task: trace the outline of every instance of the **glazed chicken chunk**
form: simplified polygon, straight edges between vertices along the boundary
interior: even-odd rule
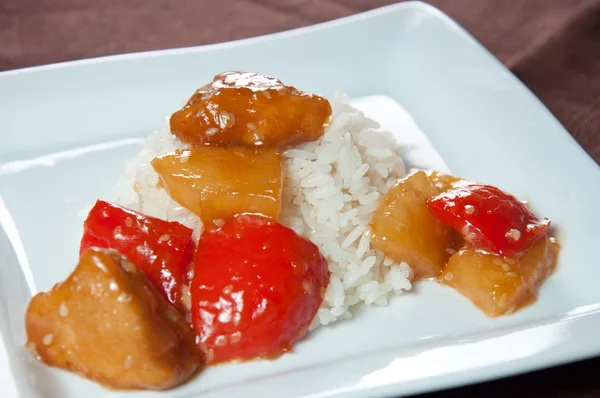
[[[325,98],[301,91],[291,86],[284,85],[279,79],[254,73],[226,72],[216,76],[211,83],[199,89],[195,93],[181,109],[172,114],[170,121],[171,133],[184,142],[194,145],[264,147],[277,147],[282,148],[316,140],[324,134],[324,126],[332,112],[331,106]]]
[[[50,292],[37,294],[31,301],[26,314],[27,346],[34,356],[44,363],[76,372],[110,387],[128,389],[144,389],[165,390],[184,382],[201,366],[202,361],[196,350],[193,335],[186,321],[166,300],[146,278],[142,272],[115,250],[91,248],[83,253],[75,270],[64,282],[57,284]]]

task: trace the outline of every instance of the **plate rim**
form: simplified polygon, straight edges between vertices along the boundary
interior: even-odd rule
[[[100,56],[52,63],[2,71],[0,71],[0,78],[23,74],[41,72],[56,69],[61,69],[101,63],[109,63],[130,60],[144,59],[195,53],[200,53],[255,44],[262,42],[287,38],[328,29],[339,25],[352,24],[352,23],[405,9],[420,9],[430,14],[447,19],[469,36],[471,35],[449,16],[437,8],[421,0],[410,0],[383,6],[355,14],[326,21],[273,33],[228,41],[201,45],[172,48],[106,55]]]
[[[200,53],[227,48],[232,48],[272,40],[276,40],[328,29],[339,25],[348,24],[404,9],[417,8],[437,18],[441,18],[448,27],[455,30],[472,43],[476,44],[497,62],[504,73],[508,73],[519,86],[534,97],[546,111],[546,116],[552,118],[563,131],[579,148],[582,154],[600,169],[598,165],[539,99],[503,65],[467,31],[450,17],[435,7],[420,1],[409,1],[379,8],[334,20],[281,32],[227,42],[198,46],[112,55],[50,64],[0,72],[0,80],[13,76],[46,71],[56,69],[74,68],[87,65],[117,62],[133,59],[143,59],[172,56],[181,54]],[[594,357],[600,354],[600,341],[592,349],[579,353],[570,350],[571,355],[564,355],[552,362],[535,362],[535,355],[530,357],[520,366],[508,370],[507,364],[494,366],[488,375],[471,377],[467,374],[455,382],[437,382],[414,389],[408,393],[422,393],[500,378]],[[317,396],[358,396],[362,393],[369,392],[380,396],[401,392],[393,389],[401,385],[401,381],[370,386],[367,390],[353,388],[349,391],[342,391],[336,395],[314,395]],[[580,313],[568,319],[569,326],[591,320],[600,325],[600,313],[595,310]],[[538,326],[533,322],[528,323],[522,331],[537,327],[547,327],[553,325],[564,325],[565,317],[555,317]],[[514,327],[509,330],[499,330],[499,334],[515,332],[519,327]],[[552,351],[565,346],[549,348]],[[432,376],[435,380],[440,376]],[[13,380],[13,375],[7,375]]]

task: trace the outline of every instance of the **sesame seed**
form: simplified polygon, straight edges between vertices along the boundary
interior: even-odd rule
[[[498,304],[500,307],[504,307],[506,305],[507,301],[507,296],[505,292],[500,298],[498,302]]]
[[[311,294],[313,290],[313,286],[306,280],[302,282],[303,289],[307,294]]]
[[[123,303],[130,302],[131,300],[132,299],[130,294],[123,292],[117,297],[117,301]]]
[[[233,288],[233,286],[232,285],[228,285],[224,287],[222,291],[224,295],[225,294],[228,294],[232,292]]]
[[[268,99],[271,99],[271,94],[267,91],[263,91],[264,96]]]
[[[223,129],[233,126],[235,123],[235,115],[231,113],[225,111],[221,111],[219,114],[219,126]]]
[[[448,254],[452,254],[451,255],[456,253],[456,250],[452,248],[447,248],[446,250]]]
[[[227,336],[223,335],[220,335],[215,338],[215,345],[218,346],[223,346],[227,345]]]
[[[69,315],[69,311],[65,303],[63,302],[62,302],[59,307],[59,315],[62,317],[66,317]]]
[[[503,271],[508,272],[512,271],[511,270],[511,269],[510,265],[509,265],[505,263],[503,263],[502,266]]]
[[[43,337],[42,342],[45,346],[47,346],[51,344],[53,340],[53,334],[49,333]]]
[[[182,286],[182,290],[181,301],[182,305],[189,310],[191,307],[191,296],[189,288],[186,286]]]
[[[118,226],[114,228],[113,232],[113,236],[116,237],[119,235],[121,235],[122,231],[122,230],[121,226]]]
[[[128,355],[125,359],[123,363],[123,367],[125,370],[130,369],[133,365],[133,357],[130,355]]]
[[[461,230],[461,231],[463,235],[467,235],[469,232],[469,227],[468,225],[464,225]]]
[[[25,344],[27,348],[36,359],[41,360],[41,358],[37,350],[37,347],[35,343],[33,342],[29,342]]]
[[[247,128],[250,130],[256,130],[257,127],[256,124],[250,122],[248,123],[247,124]]]
[[[214,127],[213,127],[206,129],[206,135],[211,136],[212,136],[219,132],[219,129]],[[225,126],[226,128],[226,125]],[[188,157],[189,159],[189,156]]]
[[[450,272],[448,272],[444,274],[444,279],[447,281],[451,281],[453,278],[453,274]]]
[[[516,306],[514,305],[510,307],[505,313],[506,315],[511,314],[515,312],[516,308]]]
[[[127,217],[124,222],[126,227],[131,227],[133,225],[133,221],[131,217]]]
[[[508,238],[510,238],[516,241],[520,239],[521,235],[521,233],[519,230],[515,229],[511,229],[504,235]]]
[[[162,242],[168,241],[171,237],[171,235],[169,234],[164,234],[159,237],[159,241]]]
[[[511,258],[504,258],[504,262],[508,263],[506,264],[511,264],[511,265],[515,264],[515,260],[514,260]]]
[[[477,237],[477,235],[473,232],[469,232],[466,236],[466,240],[472,241],[476,239]]]
[[[466,214],[471,215],[469,214],[473,214],[475,209],[473,205],[465,205],[464,209]]]
[[[509,277],[514,278],[518,277],[518,274],[514,272],[508,272],[506,275]]]
[[[214,359],[214,350],[212,349],[208,349],[205,356],[205,361],[208,363],[212,362]]]
[[[239,332],[232,333],[230,336],[230,343],[234,344],[239,342],[240,341],[242,336],[241,332],[237,331]]]
[[[217,219],[213,220],[213,223],[219,228],[223,227],[225,225],[225,221],[222,219]]]
[[[239,326],[240,320],[241,322],[241,313],[237,312],[234,315],[233,322],[235,326]]]
[[[129,273],[135,272],[136,268],[132,263],[126,260],[122,260],[124,261],[121,261],[121,265],[124,270]],[[138,252],[140,248],[138,245]]]

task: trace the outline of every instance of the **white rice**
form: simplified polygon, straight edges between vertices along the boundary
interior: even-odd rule
[[[391,133],[378,130],[379,125],[348,104],[344,95],[338,92],[331,101],[333,110],[332,121],[322,138],[315,142],[304,144],[284,152],[286,175],[284,185],[282,215],[278,221],[314,242],[328,261],[331,277],[323,303],[310,329],[352,316],[351,307],[361,304],[387,305],[389,298],[411,288],[412,271],[406,263],[396,264],[384,258],[384,254],[370,245],[369,222],[382,197],[397,180],[405,175],[405,167],[400,155],[400,149]],[[119,180],[117,188],[117,203],[152,216],[172,221],[178,221],[194,230],[197,238],[201,232],[202,225],[198,217],[171,199],[163,189],[156,187],[158,176],[149,163],[153,158],[186,146],[170,134],[167,123],[164,128],[149,137],[138,156],[126,165],[125,175]]]

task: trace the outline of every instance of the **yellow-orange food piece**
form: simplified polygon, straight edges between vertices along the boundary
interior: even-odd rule
[[[267,148],[256,150],[239,147],[233,148],[210,147],[206,146],[183,150],[161,156],[152,160],[152,165],[159,176],[161,185],[174,200],[200,217],[206,227],[212,227],[215,220],[227,220],[238,214],[260,214],[276,220],[281,209],[281,195],[283,184],[283,166],[282,159],[275,149]]]
[[[449,190],[473,184],[471,181],[448,174],[437,171],[426,171],[427,178],[434,186],[438,195]],[[464,245],[464,240],[458,231],[452,229],[448,253],[446,257],[446,261],[454,251],[456,251]]]
[[[490,317],[495,317],[511,313],[529,304],[535,300],[539,286],[555,269],[559,246],[557,242],[552,238],[545,236],[539,240],[519,257],[508,258],[499,255],[481,252],[470,246],[465,246],[451,257],[440,278],[441,282],[457,290],[466,297]]]
[[[110,387],[128,389],[168,389],[186,381],[201,366],[202,361],[195,347],[193,334],[185,320],[165,299],[146,278],[142,272],[116,251],[91,248],[84,252],[74,272],[63,282],[54,286],[50,292],[37,294],[30,302],[26,315],[27,346],[34,356],[46,364],[76,372]]]
[[[401,180],[389,190],[374,214],[371,224],[371,242],[389,258],[396,262],[405,262],[411,266],[417,278],[437,276],[442,269],[449,255],[447,250],[455,244],[456,236],[451,228],[437,220],[426,206],[427,200],[431,198],[437,194],[437,189],[423,171],[413,173]]]
[[[428,178],[432,183],[436,189],[438,195],[449,190],[473,184],[472,182],[452,175],[436,171],[427,171],[426,174]]]
[[[254,73],[234,72],[226,72],[216,76],[211,83],[198,89],[181,110],[176,111],[170,118],[171,133],[184,142],[195,145],[227,146],[236,145],[250,147],[287,147],[316,140],[324,134],[324,124],[328,121],[332,110],[328,101],[320,96],[303,92],[293,87],[284,85],[279,79]]]

